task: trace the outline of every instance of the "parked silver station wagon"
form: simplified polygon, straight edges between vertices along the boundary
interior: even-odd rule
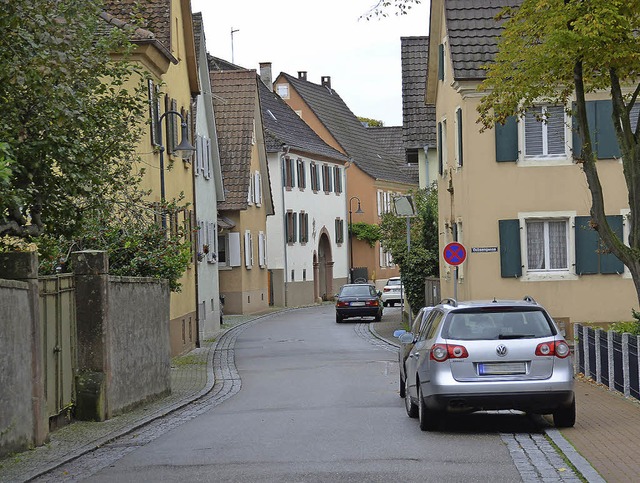
[[[552,414],[556,427],[569,427],[575,424],[574,374],[569,347],[546,310],[529,297],[519,301],[485,301],[457,302],[451,299],[444,300],[432,310],[419,334],[407,333],[400,336],[401,344],[414,344],[405,363],[405,406],[409,417],[419,417],[421,430],[436,430],[445,413],[460,413],[487,410],[504,410],[511,409],[538,414]]]

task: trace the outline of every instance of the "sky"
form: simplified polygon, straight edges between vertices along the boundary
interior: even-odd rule
[[[282,72],[298,77],[298,71],[307,71],[307,80],[320,85],[322,76],[330,76],[332,86],[356,116],[380,120],[387,126],[402,126],[402,98],[400,37],[428,36],[429,0],[411,8],[408,15],[396,16],[394,10],[388,10],[389,16],[367,20],[361,17],[375,4],[375,0],[282,0],[275,2],[260,0],[191,0],[193,12],[202,12],[207,49],[210,54],[246,68],[259,70],[260,62],[271,62],[273,80]],[[233,28],[233,58],[231,36]]]

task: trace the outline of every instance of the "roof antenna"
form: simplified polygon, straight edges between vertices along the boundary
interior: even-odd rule
[[[234,55],[234,33],[239,31],[239,29],[233,29],[233,27],[231,27],[231,41],[232,59],[232,63],[235,64]]]

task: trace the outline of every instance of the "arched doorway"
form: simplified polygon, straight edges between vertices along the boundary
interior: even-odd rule
[[[333,258],[331,246],[326,228],[322,228],[319,238],[317,253],[314,253],[314,295],[316,299],[329,300],[333,295]]]

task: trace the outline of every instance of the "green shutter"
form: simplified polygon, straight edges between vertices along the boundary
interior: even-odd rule
[[[442,81],[443,79],[444,81],[444,45],[440,43],[438,53],[438,79]]]
[[[519,277],[522,275],[521,253],[520,232],[519,219],[513,219],[511,220],[499,220],[500,259],[501,265],[501,278]]]
[[[572,117],[572,137],[573,145],[572,147],[574,159],[584,159],[582,152],[582,141],[579,132],[579,128],[577,119],[574,113]],[[586,101],[585,107],[587,114],[587,121],[592,143],[596,143],[596,106],[594,101]],[[576,112],[576,103],[573,102],[571,111]]]
[[[496,162],[516,162],[518,158],[518,128],[516,116],[509,116],[504,125],[497,123],[495,127],[496,153]]]
[[[589,223],[592,218],[589,216],[577,216],[575,219],[575,230],[576,274],[580,275],[593,274],[598,274],[599,259],[598,255],[599,237],[596,231],[592,229]]]
[[[596,149],[598,159],[610,159],[620,157],[620,150],[612,118],[613,109],[611,100],[594,101],[595,107],[596,128],[595,126],[596,135],[595,139]]]
[[[605,274],[620,274],[624,272],[624,265],[616,256],[611,253],[600,253],[600,273]],[[612,215],[606,217],[610,227],[617,236],[618,236],[621,241],[623,237],[623,219],[622,215]],[[604,245],[601,241],[601,252],[604,248]]]
[[[462,109],[458,109],[456,112],[457,119],[458,149],[458,165],[463,167],[463,143],[462,136],[463,132],[462,121]]]

